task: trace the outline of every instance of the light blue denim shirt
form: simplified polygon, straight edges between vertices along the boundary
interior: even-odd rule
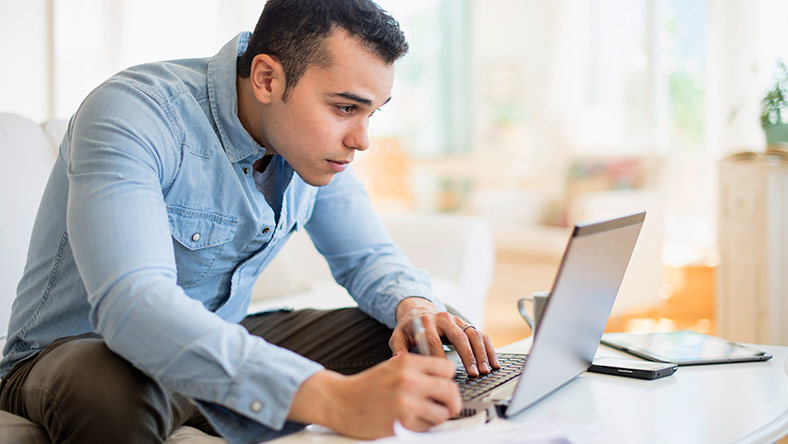
[[[4,375],[13,364],[39,351],[57,338],[88,332],[101,334],[109,348],[167,387],[194,399],[218,431],[231,442],[255,442],[301,427],[285,420],[295,393],[301,383],[322,366],[249,334],[237,323],[245,317],[254,282],[294,230],[306,229],[320,252],[325,256],[337,281],[357,300],[361,309],[393,328],[397,304],[408,296],[432,299],[428,275],[412,266],[391,241],[361,185],[349,169],[337,175],[329,185],[319,188],[306,184],[283,159],[271,163],[282,191],[274,210],[257,186],[252,166],[266,152],[244,129],[237,115],[236,59],[245,49],[250,35],[243,32],[212,57],[140,65],[119,73],[93,91],[71,119],[37,215],[24,275],[19,285],[0,371]]]

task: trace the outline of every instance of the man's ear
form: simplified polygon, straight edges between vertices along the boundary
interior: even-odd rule
[[[269,104],[281,98],[285,90],[285,78],[283,68],[280,62],[269,55],[265,54],[258,54],[253,60],[250,73],[250,81],[256,98],[260,103]]]

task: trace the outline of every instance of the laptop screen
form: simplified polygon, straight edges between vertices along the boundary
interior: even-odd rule
[[[646,215],[644,211],[630,215],[609,220],[576,226],[568,243],[549,298],[533,341],[530,355],[506,412],[507,416],[524,409],[566,384],[585,371],[590,366],[597,349]]]

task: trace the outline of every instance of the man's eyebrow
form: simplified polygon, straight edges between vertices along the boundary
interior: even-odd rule
[[[344,92],[335,93],[329,94],[329,96],[334,97],[340,97],[362,104],[366,106],[372,106],[372,100],[362,97],[352,93]],[[390,96],[381,106],[386,104],[391,100]]]

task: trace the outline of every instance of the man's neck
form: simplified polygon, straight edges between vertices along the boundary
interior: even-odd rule
[[[265,155],[254,163],[253,167],[256,171],[263,172],[264,172],[267,167],[270,163],[273,157],[273,155]]]

